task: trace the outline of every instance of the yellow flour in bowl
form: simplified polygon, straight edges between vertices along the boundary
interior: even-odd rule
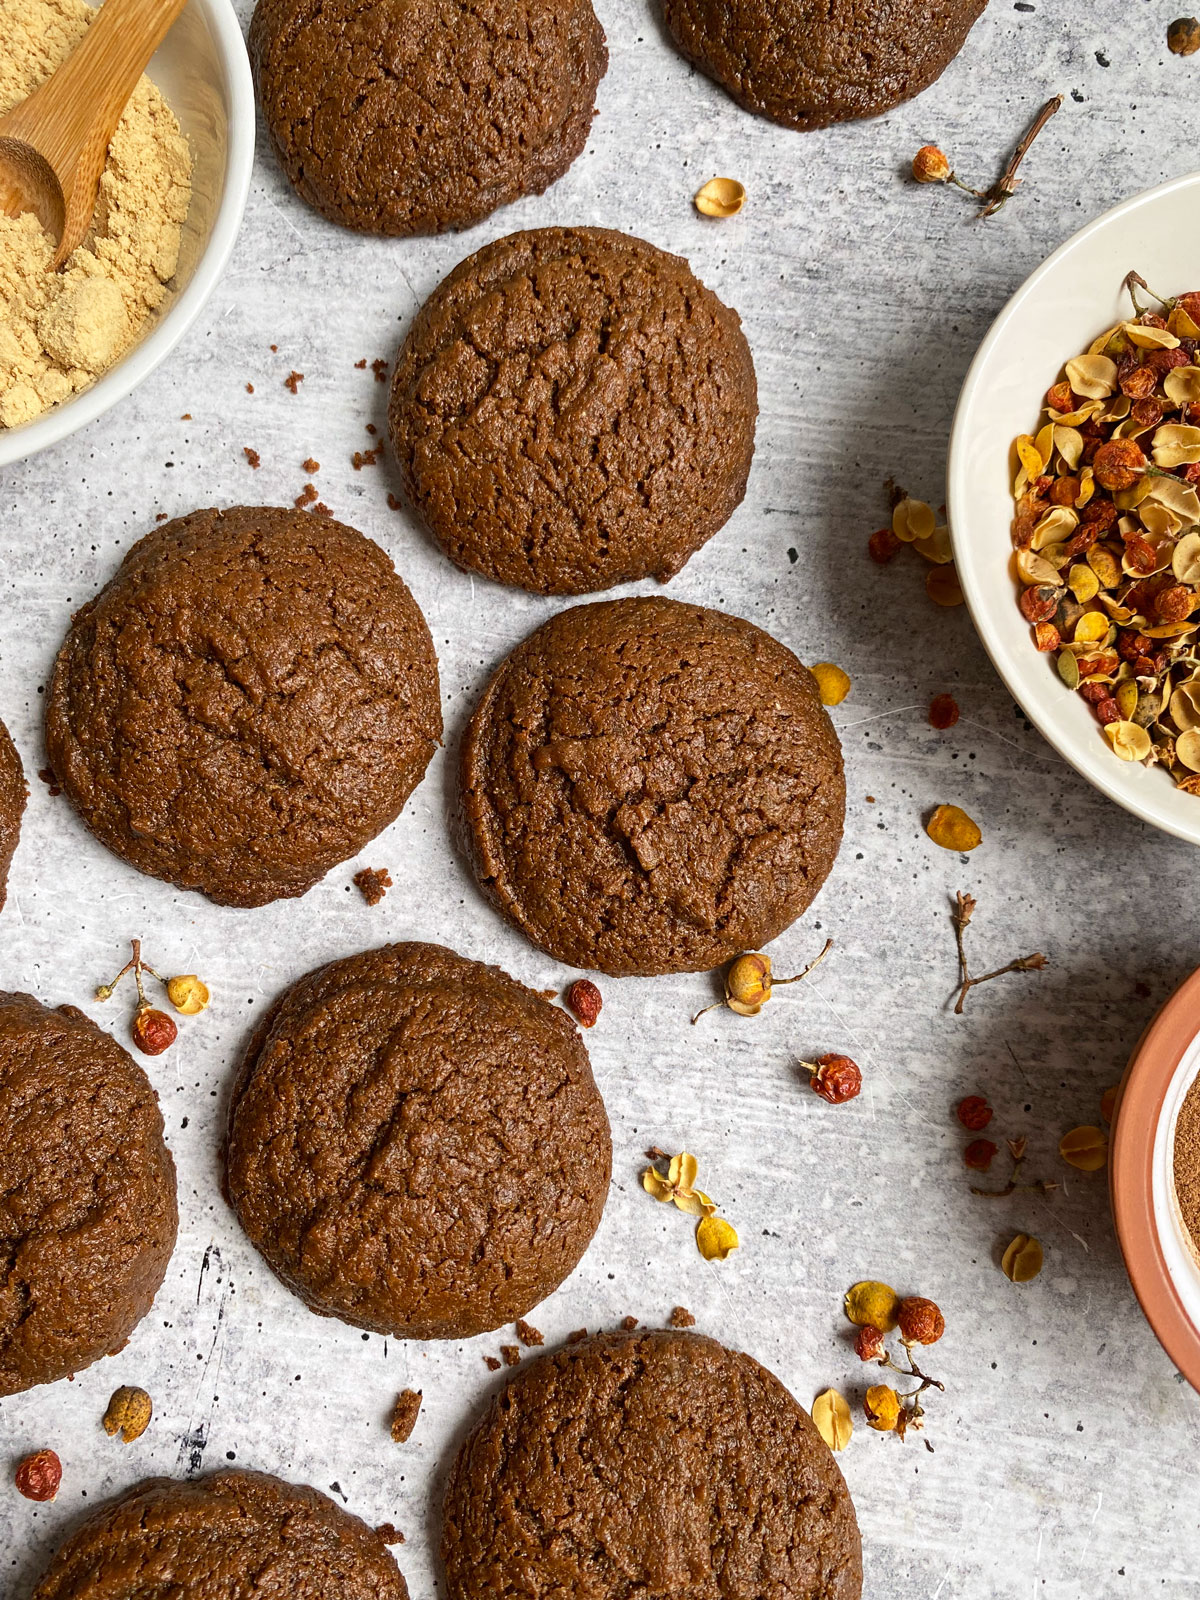
[[[191,195],[191,156],[175,117],[149,78],[141,77],[110,145],[90,232],[59,274],[48,272],[55,245],[33,214],[0,218],[0,426],[11,427],[28,421],[91,383],[125,353],[164,296],[177,264],[181,230]],[[0,0],[0,114],[29,95],[77,46],[94,14],[84,0]]]

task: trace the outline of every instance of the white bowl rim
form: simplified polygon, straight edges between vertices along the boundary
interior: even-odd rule
[[[131,393],[172,351],[196,320],[224,271],[236,241],[248,197],[252,173],[255,133],[255,109],[250,67],[241,29],[231,0],[196,0],[213,30],[219,54],[227,72],[230,105],[227,138],[226,179],[211,231],[189,282],[155,328],[91,386],[24,425],[0,431],[0,469],[17,463],[82,429]]]
[[[985,366],[1028,300],[1035,295],[1045,277],[1065,257],[1086,246],[1092,238],[1133,211],[1173,194],[1200,190],[1200,173],[1192,172],[1144,190],[1104,212],[1069,237],[1030,274],[1002,308],[979,347],[964,379],[952,423],[947,460],[947,506],[956,566],[971,617],[982,645],[1018,706],[1052,747],[1092,785],[1138,818],[1191,843],[1200,843],[1200,796],[1195,824],[1188,824],[1160,804],[1150,784],[1134,793],[1127,783],[1129,768],[1099,744],[1089,753],[1060,737],[1051,710],[1051,696],[1030,696],[1019,682],[1022,674],[987,626],[989,569],[993,593],[997,573],[981,541],[978,553],[967,538],[954,538],[954,524],[966,525],[960,508],[970,502],[967,490],[971,414]],[[1036,655],[1031,644],[1025,645],[1029,656]],[[1176,792],[1164,786],[1164,798]],[[1131,770],[1144,772],[1136,763]]]

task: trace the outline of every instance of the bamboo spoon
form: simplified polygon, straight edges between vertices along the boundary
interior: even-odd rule
[[[0,117],[0,213],[12,216],[32,211],[58,242],[51,270],[60,268],[88,232],[109,145],[127,102],[150,59],[187,0],[105,0],[78,46],[62,65],[27,98]]]

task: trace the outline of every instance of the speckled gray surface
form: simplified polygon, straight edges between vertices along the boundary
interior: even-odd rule
[[[188,340],[136,395],[76,438],[0,476],[0,700],[34,789],[0,932],[2,985],[81,1004],[137,933],[163,968],[201,971],[215,1001],[151,1067],[180,1174],[180,1243],[159,1301],[124,1353],[66,1382],[0,1404],[0,1590],[22,1600],[42,1560],[83,1509],[144,1474],[239,1463],[310,1481],[409,1536],[398,1555],[416,1598],[434,1595],[438,1491],[449,1453],[498,1379],[484,1365],[506,1334],[455,1346],[400,1345],[314,1318],[276,1283],[241,1236],[217,1191],[217,1148],[224,1096],[249,1028],[278,989],[317,962],[393,937],[436,937],[544,987],[569,977],[500,922],[476,892],[449,832],[449,761],[440,755],[401,818],[357,863],[390,866],[396,887],[369,910],[339,869],[301,901],[241,914],[141,878],[106,854],[38,780],[42,689],[68,618],[160,511],[297,495],[315,454],[322,498],[388,549],[427,613],[438,651],[451,742],[489,669],[556,604],[482,585],[450,568],[407,516],[387,510],[393,467],[351,469],[387,394],[355,361],[389,356],[421,297],[469,249],[522,225],[582,221],[620,226],[688,256],[699,275],[742,313],[758,366],[763,417],[747,502],[669,591],[752,618],[811,660],[835,659],[854,681],[835,717],[845,742],[850,796],[844,851],[817,904],[774,951],[780,971],[802,964],[832,932],[836,951],[805,989],[785,990],[757,1020],[686,1018],[712,991],[705,977],[603,982],[605,1012],[587,1042],[614,1123],[615,1177],[604,1224],[579,1270],[532,1318],[551,1340],[633,1314],[656,1325],[680,1302],[711,1332],[767,1362],[806,1404],[827,1384],[862,1393],[839,1304],[848,1283],[871,1273],[940,1301],[949,1329],[930,1364],[948,1390],[929,1404],[931,1453],[860,1429],[841,1458],[863,1523],[867,1595],[886,1600],[1191,1593],[1200,1554],[1194,1468],[1200,1407],[1144,1324],[1115,1249],[1103,1178],[1063,1171],[1054,1150],[1064,1129],[1092,1119],[1149,1015],[1196,960],[1195,854],[1097,797],[1024,723],[983,656],[965,611],[939,612],[925,598],[917,559],[879,570],[863,554],[889,473],[936,503],[954,397],[975,345],[1009,292],[1072,229],[1117,200],[1192,164],[1186,129],[1200,69],[1165,52],[1170,5],[991,4],[958,61],[926,96],[877,122],[799,136],[747,117],[676,58],[641,0],[599,0],[612,56],[589,149],[560,185],[461,236],[396,243],[342,235],[294,200],[261,145],[247,220],[228,275]],[[1028,162],[1028,186],[999,219],[977,224],[963,197],[906,182],[906,160],[926,140],[941,142],[968,178],[988,182],[1037,104],[1057,90],[1067,102]],[[1030,1136],[1030,1172],[1066,1180],[1050,1198],[972,1199],[952,1105],[972,1090],[991,1096],[998,1132]],[[704,1183],[740,1230],[743,1248],[722,1266],[701,1261],[688,1222],[637,1187],[648,1143],[694,1150]],[[949,899],[961,887],[980,898],[973,936],[981,962],[1043,948],[1052,968],[977,991],[964,1019],[948,1010],[955,970]],[[860,1101],[830,1109],[803,1087],[797,1055],[848,1048],[867,1075]],[[17,1457],[45,1444],[60,1450],[66,1474],[57,1504],[35,1508],[4,1485]],[[151,1389],[157,1415],[136,1445],[108,1441],[98,1425],[109,1392],[126,1381]],[[985,842],[967,861],[938,851],[921,832],[922,815],[945,799],[978,817]],[[691,210],[691,192],[714,172],[742,178],[751,196],[741,217],[712,225]],[[1019,1228],[1045,1240],[1046,1271],[1019,1289],[998,1271],[999,1250]],[[385,1424],[396,1391],[411,1384],[426,1396],[412,1441],[393,1446]],[[964,717],[949,734],[927,726],[929,696],[954,692]],[[295,398],[282,385],[293,366],[306,374]]]

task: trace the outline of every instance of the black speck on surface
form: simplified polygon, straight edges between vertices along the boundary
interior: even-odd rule
[[[1110,58],[1102,51],[1098,49],[1095,53],[1095,58],[1100,66],[1106,68],[1111,65]]]

